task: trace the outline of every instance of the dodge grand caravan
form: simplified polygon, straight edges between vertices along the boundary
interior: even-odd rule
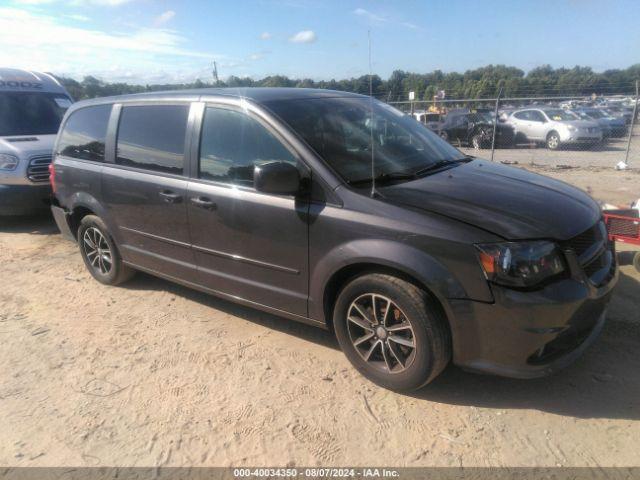
[[[48,211],[51,192],[48,180],[48,170],[52,155],[53,146],[60,123],[66,110],[71,104],[71,97],[55,78],[48,74],[12,69],[0,68],[0,216],[29,214],[39,211]]]
[[[410,117],[378,101],[350,93],[301,89],[211,89],[115,97],[76,103],[66,114],[56,143],[51,179],[56,198],[52,210],[61,231],[77,242],[86,267],[97,281],[115,286],[139,270],[252,307],[334,331],[346,356],[362,374],[385,387],[401,390],[417,389],[437,376],[450,361],[466,369],[522,378],[546,375],[574,360],[599,334],[617,274],[614,247],[608,241],[598,205],[581,190],[540,175],[466,156]]]

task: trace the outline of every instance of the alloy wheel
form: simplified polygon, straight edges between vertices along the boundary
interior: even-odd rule
[[[91,267],[97,272],[103,275],[108,274],[111,270],[113,265],[112,252],[104,236],[100,230],[94,227],[90,227],[85,230],[83,237],[83,249]]]
[[[399,373],[409,368],[415,357],[416,345],[416,340],[412,326],[408,318],[400,308],[390,299],[379,294],[367,293],[356,298],[349,307],[347,321],[349,336],[353,346],[363,360],[372,366],[387,373]]]

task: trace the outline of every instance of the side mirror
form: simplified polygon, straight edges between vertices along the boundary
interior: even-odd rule
[[[299,192],[300,188],[300,174],[298,168],[289,163],[285,162],[274,161],[254,167],[254,185],[256,190],[267,193],[285,195],[293,195]]]

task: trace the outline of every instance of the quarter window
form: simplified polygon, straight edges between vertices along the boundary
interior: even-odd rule
[[[200,149],[199,178],[249,186],[253,186],[253,174],[255,166],[272,161],[282,161],[297,165],[297,159],[279,140],[260,123],[256,120],[243,113],[227,109],[208,107],[206,109],[203,123]]]
[[[72,113],[66,122],[60,136],[58,144],[58,153],[72,158],[102,162],[104,161],[105,145],[105,141],[112,104],[86,107],[78,110]]]
[[[149,106],[126,106],[122,108],[118,131],[116,163],[122,165],[160,172],[182,175],[184,170],[184,161],[185,139],[189,109],[189,105],[151,105]]]

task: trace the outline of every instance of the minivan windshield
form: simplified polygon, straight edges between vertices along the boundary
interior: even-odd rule
[[[64,114],[71,103],[70,99],[63,95],[38,92],[0,92],[0,136],[35,135],[56,134]]]
[[[376,100],[372,102],[367,98],[327,97],[267,102],[266,105],[295,131],[348,183],[357,184],[370,182],[372,177],[372,143],[375,169],[374,174],[375,178],[395,180],[409,179],[414,175],[435,166],[466,160],[466,156],[433,133],[419,122],[388,105]]]

